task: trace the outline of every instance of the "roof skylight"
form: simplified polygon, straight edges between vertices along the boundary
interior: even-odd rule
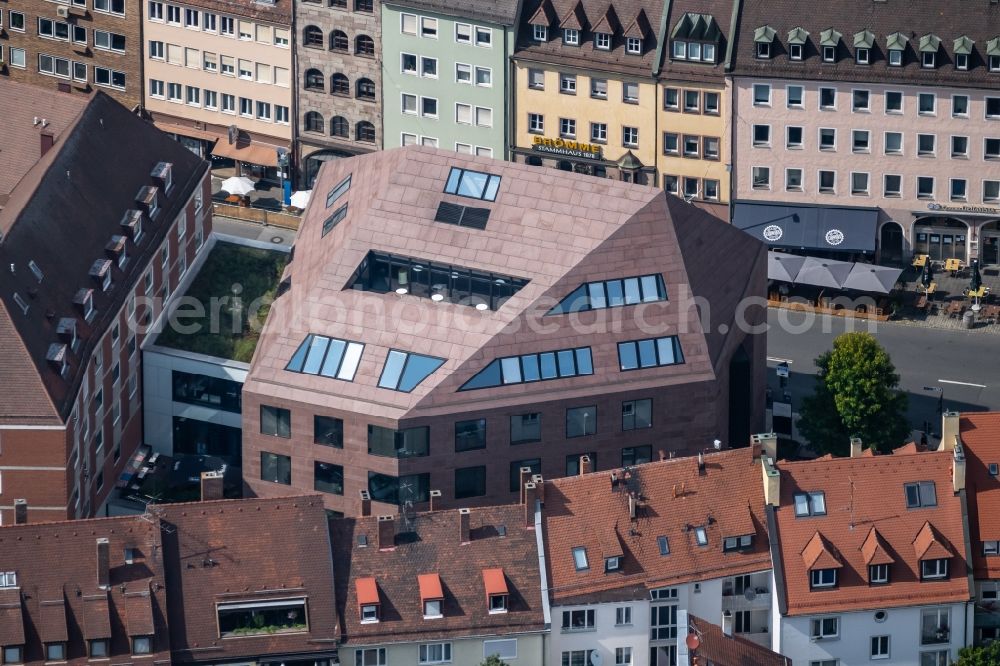
[[[667,294],[661,274],[650,275],[584,283],[565,297],[546,314],[552,315],[615,307],[667,300]]]
[[[293,355],[285,369],[289,371],[322,376],[348,381],[353,381],[365,346],[361,343],[309,334]]]
[[[390,349],[378,383],[378,387],[405,392],[410,392],[444,363],[445,359]]]
[[[500,176],[492,175],[487,173],[454,167],[452,167],[444,191],[446,193],[488,201],[495,201],[500,183]]]
[[[593,364],[590,346],[571,349],[567,349],[495,359],[460,387],[460,391],[570,377],[593,374]]]

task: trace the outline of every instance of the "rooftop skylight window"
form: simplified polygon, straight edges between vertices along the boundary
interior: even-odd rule
[[[341,196],[349,190],[351,183],[351,176],[350,174],[328,192],[326,200],[326,208],[331,207],[337,200]]]
[[[546,314],[552,315],[653,302],[667,300],[667,294],[662,275],[656,274],[619,279],[584,283],[565,297]]]
[[[444,191],[446,193],[488,201],[495,201],[500,183],[500,176],[456,167],[452,167]]]
[[[444,363],[445,359],[390,349],[378,383],[378,387],[405,392],[410,392]]]
[[[593,365],[590,347],[581,348],[560,350],[495,359],[469,380],[459,389],[460,391],[564,378],[593,374]]]
[[[659,338],[620,342],[618,346],[620,369],[624,371],[661,366],[665,366],[685,363],[679,340],[676,336],[668,336]]]
[[[353,382],[364,348],[364,344],[318,335],[309,334],[293,355],[285,370],[306,374],[317,375]]]

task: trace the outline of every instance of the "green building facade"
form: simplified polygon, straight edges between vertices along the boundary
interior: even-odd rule
[[[517,10],[517,0],[456,0],[451,4],[430,0],[404,0],[382,3],[382,92],[384,149],[417,144],[506,159],[509,106],[512,102],[511,79],[509,72]]]

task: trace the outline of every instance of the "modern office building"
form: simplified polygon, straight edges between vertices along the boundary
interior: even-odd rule
[[[580,454],[589,454],[593,469],[611,469],[668,455],[697,453],[720,439],[720,446],[744,446],[760,427],[763,413],[764,344],[751,326],[762,322],[764,310],[743,300],[762,294],[766,274],[762,244],[659,189],[421,147],[412,147],[333,162],[324,168],[298,234],[282,293],[272,306],[243,391],[243,465],[248,492],[264,496],[288,493],[289,488],[323,490],[330,510],[356,513],[358,491],[367,490],[385,513],[398,504],[427,502],[431,490],[440,490],[442,507],[507,502],[517,493],[521,467],[554,478],[578,472]]]
[[[515,0],[469,2],[446,7],[435,0],[395,0],[382,3],[382,60],[384,148],[408,145],[422,145],[489,157],[506,158],[508,143],[508,106],[513,106],[513,91],[509,68],[519,3]]]
[[[855,0],[810,6],[808,12],[794,1],[745,0],[734,70],[735,196],[733,223],[774,246],[833,256],[874,255],[889,261],[908,259],[914,251],[938,258],[980,259],[986,265],[1000,264],[1000,177],[996,176],[1000,153],[1000,5],[986,0],[964,3],[939,12],[923,2],[890,3]]]
[[[533,497],[528,504],[403,514],[399,517],[364,515],[356,519],[330,520],[338,617],[342,620],[339,650],[340,664],[479,664],[494,654],[506,662],[539,666],[545,663],[544,648],[548,631],[547,600],[543,595],[539,542],[535,529],[535,503]]]
[[[142,76],[143,49],[140,17],[143,3],[139,0],[20,0],[15,3],[6,2],[0,10],[0,77],[41,86],[50,90],[85,96],[100,89],[131,110],[142,104]]]
[[[300,189],[311,189],[323,162],[372,151],[382,147],[381,46],[380,0],[303,0],[294,4],[296,39],[295,43],[296,117],[296,151],[299,170]]]
[[[161,129],[177,136],[180,141],[200,155],[233,159],[243,174],[279,182],[283,175],[280,154],[291,150],[293,97],[291,29],[292,13],[290,0],[246,3],[233,0],[191,0],[181,4],[156,0],[145,3],[142,21],[145,42],[145,69],[146,85],[143,103],[146,113]]]
[[[0,518],[10,518],[15,499],[28,499],[33,519],[59,520],[93,515],[99,511],[142,440],[139,348],[145,333],[211,229],[207,164],[101,92],[79,106],[74,96],[5,80],[0,85],[0,109],[7,130],[0,141],[8,164],[0,202],[0,260],[5,268],[0,287],[0,383],[8,394],[0,413]]]

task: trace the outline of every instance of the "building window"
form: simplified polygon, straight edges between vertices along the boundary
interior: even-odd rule
[[[345,32],[334,30],[330,35],[330,50],[345,52],[349,50],[349,40]],[[322,46],[322,37],[319,45]]]
[[[811,637],[815,639],[827,639],[839,637],[839,617],[825,617],[823,618],[815,618],[811,620]]]
[[[951,201],[967,201],[967,181],[964,179],[951,179]]]
[[[866,112],[870,111],[870,91],[866,90],[854,90],[852,94],[852,110],[855,112]]]
[[[786,106],[789,108],[798,108],[800,109],[804,107],[804,90],[803,86],[795,85],[790,85],[786,87]]]
[[[473,467],[459,468],[455,470],[455,499],[462,499],[483,496],[486,494],[486,466],[475,466]]]
[[[664,132],[663,137],[663,153],[669,155],[679,155],[679,135],[675,133]]]
[[[630,54],[642,54],[642,39],[637,37],[626,37],[626,52]]]
[[[837,569],[816,569],[810,571],[810,586],[812,589],[834,587],[837,583]]]
[[[934,177],[917,176],[917,193],[918,199],[933,199],[934,195]],[[908,502],[909,500],[909,492],[908,494]]]
[[[291,460],[289,456],[262,451],[260,455],[261,470],[260,475],[261,480],[287,485],[291,485]]]
[[[429,426],[423,426],[415,427],[399,430],[368,424],[368,451],[370,455],[398,458],[420,457],[429,455]]]
[[[752,169],[752,185],[753,189],[764,190],[770,189],[770,167],[754,166]]]
[[[318,415],[314,415],[314,436],[313,443],[315,444],[337,448],[343,448],[343,420],[338,418]]]
[[[652,399],[647,398],[622,402],[622,430],[625,431],[652,427]]]
[[[607,33],[595,33],[594,38],[594,47],[599,50],[610,50],[611,46],[611,35]]]
[[[718,115],[720,111],[719,105],[720,103],[720,95],[716,92],[703,92],[704,112],[705,114],[714,115]]]
[[[544,133],[544,117],[542,114],[530,113],[528,115],[528,132],[540,134]]]
[[[458,452],[486,448],[486,419],[474,419],[470,420],[459,421],[455,423],[455,451]]]
[[[921,645],[929,645],[946,643],[950,642],[950,612],[948,608],[935,608],[921,610]]]
[[[638,133],[638,128],[636,127],[623,126],[622,130],[623,140],[623,147],[637,147],[639,142]]]
[[[921,560],[921,580],[930,580],[943,579],[948,577],[948,559],[936,559],[932,560]]]
[[[836,150],[836,128],[819,128],[819,146],[820,150],[832,151]]]
[[[675,175],[663,174],[663,187],[665,192],[676,195],[679,193],[679,178]]]
[[[576,76],[569,74],[560,74],[560,92],[564,94],[576,94],[577,86]]]
[[[420,22],[420,33],[422,37],[436,39],[438,32],[438,22],[436,18],[425,17],[421,17]]]
[[[306,47],[315,47],[322,48],[324,45],[324,39],[322,30],[316,26],[311,25],[304,27],[303,34],[303,45]]]
[[[754,106],[771,106],[771,86],[768,84],[753,84],[753,102]]]
[[[589,565],[586,550],[584,547],[575,547],[571,550],[574,563],[574,569],[578,571],[589,570]],[[564,624],[566,621],[566,616],[564,613]]]
[[[514,415],[510,416],[510,443],[513,445],[541,441],[541,413],[526,413],[528,414]]]
[[[528,69],[528,87],[534,89],[543,90],[545,86],[544,81],[544,71],[539,69]]]
[[[961,117],[965,118],[968,117],[969,109],[969,97],[966,95],[952,95],[952,117]]]
[[[884,584],[889,582],[889,564],[879,564],[877,565],[869,565],[869,584]]]
[[[786,168],[786,183],[785,187],[786,191],[803,191],[803,170],[800,168]]]
[[[680,91],[675,88],[663,88],[664,100],[664,109],[675,111],[679,110]]]
[[[900,175],[888,174],[884,174],[884,196],[889,197],[901,197],[901,184],[902,178]]]
[[[889,66],[897,67],[902,66],[903,62],[903,51],[899,49],[888,49],[888,62]]]
[[[560,118],[560,137],[565,138],[575,138],[576,134],[576,122],[574,119]]]
[[[367,56],[369,57],[374,56],[374,42],[372,38],[366,35],[360,35],[355,40],[355,54],[361,56]]]
[[[260,410],[260,430],[261,434],[286,438],[291,438],[290,410],[266,405],[261,405]]]
[[[933,69],[936,64],[936,53],[932,52],[923,52],[921,55],[921,66],[924,68]]]
[[[343,467],[339,465],[318,461],[314,461],[314,490],[339,495],[344,495],[344,478]]]
[[[993,203],[1000,201],[1000,181],[996,180],[983,180],[983,201]]]
[[[936,494],[935,483],[932,481],[925,481],[921,482],[908,483],[904,485],[906,504],[907,508],[915,508],[936,506]]]
[[[653,605],[650,609],[650,639],[655,641],[677,639],[677,613],[678,605],[674,603],[663,605]],[[651,595],[655,600],[662,594],[672,592],[676,594],[676,589],[651,590]]]
[[[870,49],[866,48],[858,47],[856,50],[856,63],[864,65],[870,64]]]
[[[1000,118],[1000,97],[985,97],[985,116],[989,119],[995,119]]]
[[[831,63],[836,61],[836,54],[837,50],[835,46],[822,46],[822,58],[824,62],[831,62]]]
[[[535,24],[533,26],[533,37],[535,41],[542,42],[546,42],[548,38],[547,35],[547,26],[543,25]]]
[[[452,660],[452,643],[432,643],[430,644],[421,644],[419,647],[419,665],[450,663]]]
[[[680,364],[684,362],[683,354],[677,336],[669,336],[660,338],[628,341],[618,343],[618,353],[620,370],[625,371],[661,366]]]
[[[714,160],[719,160],[720,142],[719,137],[703,137],[702,143],[703,145],[703,152],[702,154],[705,159]]]
[[[566,411],[566,438],[594,435],[596,432],[596,428],[597,410],[596,406],[585,406],[587,407],[568,408]]]
[[[503,639],[499,640],[487,640],[483,641],[483,653],[484,659],[488,658],[492,655],[496,655],[503,660],[512,660],[517,658],[517,639]]]
[[[936,95],[933,93],[918,93],[918,113],[921,115],[934,115],[936,112]]]
[[[575,29],[567,28],[563,30],[563,44],[567,45],[578,46],[579,44],[579,31]]]
[[[753,144],[756,147],[770,147],[770,132],[771,128],[770,125],[760,125],[756,124],[752,126]]]
[[[562,612],[562,623],[561,628],[563,632],[582,631],[591,630],[595,629],[595,609],[580,609],[578,610],[570,610]],[[574,561],[577,570],[583,570],[588,568],[586,561],[586,553],[584,549],[580,548],[573,548]],[[578,560],[578,552],[583,554],[579,555],[583,560]]]
[[[826,515],[825,498],[825,493],[821,491],[813,491],[815,492],[797,493],[793,494],[794,512],[796,517]]]
[[[869,174],[862,172],[851,172],[851,194],[857,196],[867,196],[869,193]]]

